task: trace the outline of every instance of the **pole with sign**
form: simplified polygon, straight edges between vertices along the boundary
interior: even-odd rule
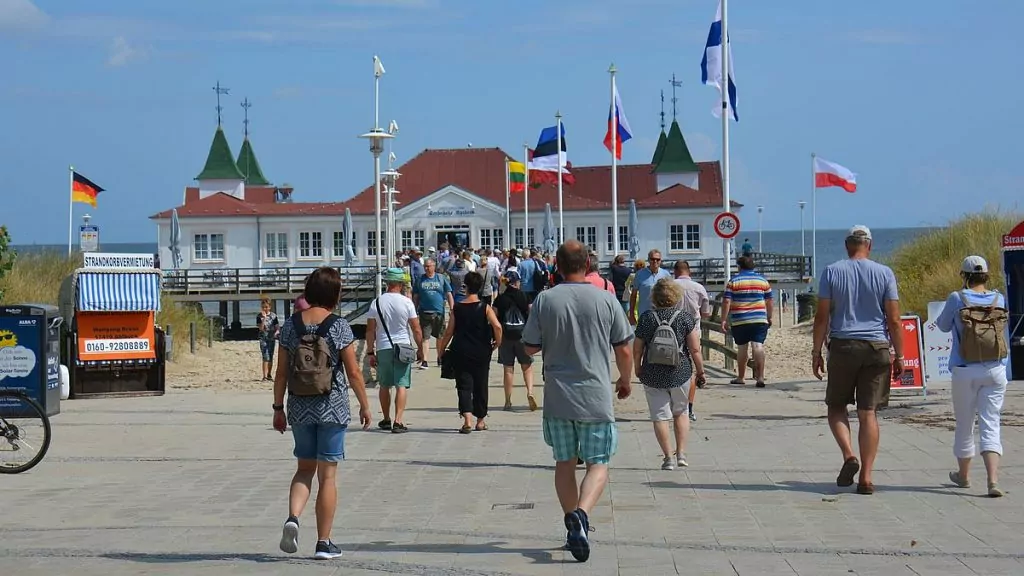
[[[90,223],[91,216],[87,214],[83,216],[83,223],[80,227],[80,251],[84,253],[89,252],[96,252],[99,248],[99,227]]]

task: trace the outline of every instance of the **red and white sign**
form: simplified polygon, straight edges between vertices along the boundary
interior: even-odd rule
[[[1024,249],[1024,222],[1021,222],[1008,234],[1003,235],[1002,240],[1002,248],[1005,250],[1019,250]]]
[[[901,326],[903,330],[903,358],[904,372],[900,377],[893,379],[891,385],[891,389],[925,389],[924,353],[922,353],[923,347],[921,329],[921,321],[919,316],[901,316]]]
[[[727,240],[731,239],[738,235],[740,230],[740,222],[738,216],[730,212],[725,212],[718,214],[714,221],[714,228],[717,235],[721,238]]]

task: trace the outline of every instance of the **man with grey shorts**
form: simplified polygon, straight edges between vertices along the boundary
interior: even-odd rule
[[[424,274],[413,287],[413,301],[416,306],[419,316],[423,334],[419,349],[420,357],[425,359],[419,364],[419,369],[424,370],[429,366],[426,360],[427,342],[431,337],[438,339],[444,334],[445,326],[445,307],[452,309],[454,305],[451,285],[447,277],[436,273],[436,261],[432,258],[427,258],[424,264]]]

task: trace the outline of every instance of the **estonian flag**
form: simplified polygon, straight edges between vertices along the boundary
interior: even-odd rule
[[[715,86],[722,94],[722,80],[721,76],[722,60],[722,8],[720,0],[717,12],[710,29],[703,57],[701,62],[702,82],[706,85]],[[738,121],[736,87],[734,81],[733,59],[731,51],[731,43],[726,38],[728,53],[728,89],[729,103],[734,121]],[[721,103],[711,111],[716,118],[721,118]]]
[[[557,185],[558,181],[558,125],[544,128],[540,135],[536,149],[531,153],[529,161],[530,186],[536,187],[546,183]],[[567,161],[565,135],[565,125],[561,124],[561,133],[562,169],[561,167],[562,180],[565,185],[572,185],[576,181],[571,173],[571,163]]]

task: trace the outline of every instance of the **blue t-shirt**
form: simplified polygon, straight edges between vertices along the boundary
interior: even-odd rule
[[[884,308],[886,300],[898,301],[897,281],[891,268],[868,259],[848,259],[835,262],[824,269],[819,284],[819,298],[831,300],[830,338],[872,341],[888,341]]]
[[[452,292],[451,284],[446,276],[439,274],[435,272],[434,276],[429,278],[425,276],[421,277],[419,282],[416,286],[415,293],[418,297],[420,313],[438,313],[443,314],[445,310],[445,303],[447,295]]]
[[[646,267],[636,273],[633,284],[633,289],[638,292],[637,305],[638,314],[642,314],[651,308],[651,303],[650,298],[653,287],[660,279],[668,278],[672,279],[672,274],[667,270],[659,268],[657,273],[651,272],[650,267]]]
[[[413,286],[414,286],[418,283],[420,279],[425,273],[424,266],[421,261],[415,260],[410,260],[410,275]]]
[[[520,261],[518,265],[518,270],[521,277],[521,284],[520,289],[526,292],[532,292],[536,291],[534,287],[533,276],[537,269],[537,262],[531,258],[527,258]]]
[[[963,324],[958,313],[964,306],[959,294],[963,294],[968,303],[972,306],[993,306],[1005,308],[1005,298],[997,292],[989,290],[983,293],[967,289],[959,292],[954,292],[949,295],[942,311],[936,321],[937,327],[944,332],[952,332],[952,345],[949,360],[949,368],[968,365],[961,357],[959,353],[960,341],[960,335],[963,331]],[[1005,336],[1009,343],[1009,325]],[[1003,365],[1007,364],[1008,357],[1002,360]]]

